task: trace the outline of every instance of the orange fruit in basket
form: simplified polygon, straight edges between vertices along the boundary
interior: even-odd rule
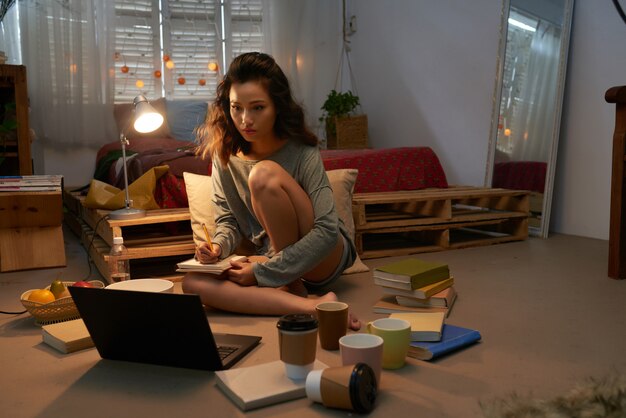
[[[28,297],[29,301],[35,302],[43,304],[46,304],[55,300],[55,296],[50,290],[44,289],[38,289],[31,292]]]

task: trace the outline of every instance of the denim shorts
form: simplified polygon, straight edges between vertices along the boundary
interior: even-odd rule
[[[302,280],[306,287],[310,289],[318,289],[326,286],[334,282],[343,272],[347,268],[351,266],[346,265],[348,261],[350,253],[350,244],[347,239],[343,234],[339,234],[342,238],[344,243],[342,256],[340,261],[336,269],[329,277],[322,281],[318,282],[313,282],[303,279]]]

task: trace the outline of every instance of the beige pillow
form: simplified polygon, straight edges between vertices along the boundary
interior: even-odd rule
[[[207,241],[201,223],[205,223],[209,234],[213,235],[215,228],[215,222],[212,209],[211,200],[213,192],[211,177],[206,175],[200,175],[188,172],[183,172],[183,176],[187,193],[194,241],[197,246]]]
[[[202,225],[204,221],[210,234],[214,234],[215,224],[210,201],[212,194],[212,184],[210,176],[196,174],[185,172],[183,174],[188,198],[193,234],[196,245],[206,242]],[[356,169],[338,169],[327,172],[333,193],[336,208],[338,215],[344,223],[354,241],[355,228],[352,213],[352,195],[358,172]],[[346,269],[343,273],[347,274],[370,271],[368,267],[363,263],[358,256],[352,266]]]
[[[343,221],[353,241],[355,238],[355,226],[352,211],[352,202],[353,192],[358,173],[358,169],[339,169],[327,171],[327,175],[332,189],[336,208],[338,215]],[[369,269],[361,260],[357,253],[357,258],[352,266],[344,270],[343,274],[349,274],[369,271]]]

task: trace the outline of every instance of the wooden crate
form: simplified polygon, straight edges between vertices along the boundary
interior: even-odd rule
[[[14,271],[19,270],[66,266],[66,260],[62,224],[62,201],[61,192],[38,192],[17,191],[0,193],[0,272]]]
[[[358,253],[364,259],[385,256],[391,256],[443,250],[499,243],[526,239],[528,235],[529,193],[524,191],[457,186],[446,189],[430,189],[415,191],[405,191],[355,194],[353,200],[353,212],[356,233],[355,239]]]
[[[188,208],[163,209],[148,211],[145,218],[126,220],[110,220],[106,217],[110,211],[86,208],[80,203],[84,198],[74,193],[66,192],[64,196],[66,204],[66,222],[75,233],[80,236],[83,244],[88,251],[97,268],[106,280],[110,282],[113,263],[123,257],[113,257],[109,255],[114,237],[122,236],[128,251],[126,258],[130,260],[131,278],[152,277],[161,277],[179,281],[183,276],[175,272],[176,263],[193,256],[195,249],[190,223],[190,216]]]

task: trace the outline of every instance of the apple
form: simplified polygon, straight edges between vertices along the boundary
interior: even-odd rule
[[[72,286],[79,287],[85,287],[92,288],[93,286],[92,284],[86,281],[81,280],[72,284]]]

